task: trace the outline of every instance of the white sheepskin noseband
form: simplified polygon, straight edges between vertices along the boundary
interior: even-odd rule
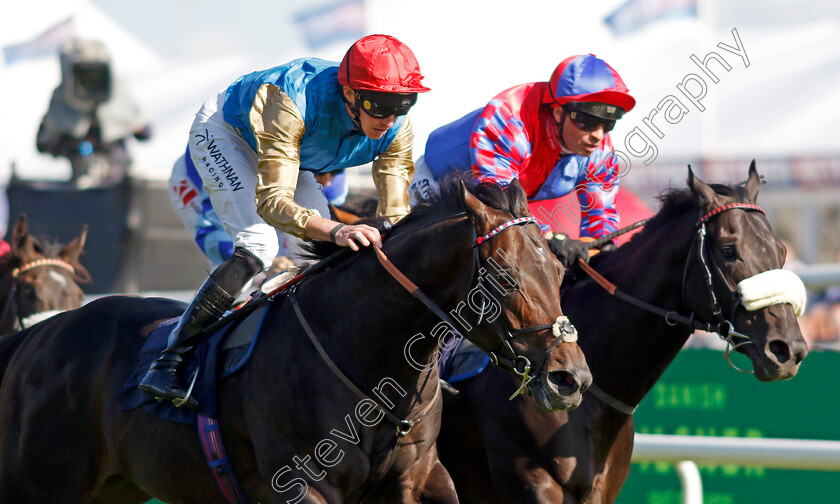
[[[737,287],[742,299],[743,306],[749,311],[755,311],[773,305],[787,303],[793,306],[796,316],[801,316],[804,312],[806,304],[806,291],[804,283],[796,274],[789,270],[773,269],[755,275],[740,282]]]
[[[561,338],[561,342],[572,343],[578,341],[578,334],[576,329],[570,322],[566,316],[558,316],[552,326],[552,331],[555,338]]]

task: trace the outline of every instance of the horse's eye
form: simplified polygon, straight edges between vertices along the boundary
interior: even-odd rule
[[[513,282],[511,278],[504,275],[499,275],[494,277],[495,282],[505,291],[511,291],[517,289],[517,283]]]
[[[723,257],[727,260],[731,261],[737,259],[737,255],[738,256],[736,247],[733,245],[724,245],[721,250]]]
[[[514,272],[508,269],[504,269],[492,275],[493,281],[501,289],[506,292],[511,292],[519,289],[518,283],[514,277]]]

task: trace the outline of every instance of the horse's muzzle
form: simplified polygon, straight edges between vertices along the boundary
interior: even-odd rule
[[[573,409],[578,407],[582,400],[583,394],[592,382],[591,374],[588,369],[571,371],[567,370],[547,371],[543,370],[537,382],[532,388],[532,395],[536,408],[545,411],[556,411]]]

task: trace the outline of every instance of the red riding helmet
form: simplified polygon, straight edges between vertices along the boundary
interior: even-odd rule
[[[376,34],[361,38],[351,46],[340,63],[338,74],[338,82],[355,90],[364,90],[395,93],[414,93],[430,91],[430,88],[423,86],[419,65],[413,52],[404,44],[394,37],[386,35]]]
[[[560,63],[553,72],[542,102],[558,105],[564,105],[575,102],[595,102],[621,108],[618,116],[631,110],[635,105],[635,101],[619,74],[609,65],[604,61],[591,54],[571,56]]]

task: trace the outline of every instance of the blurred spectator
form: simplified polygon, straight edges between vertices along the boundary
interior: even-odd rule
[[[139,140],[146,140],[151,136],[151,130],[125,85],[112,75],[110,58],[103,43],[92,40],[73,40],[63,45],[60,51],[62,81],[53,93],[48,110],[41,123],[37,136],[36,144],[39,151],[58,157],[65,157],[70,161],[72,170],[72,181],[82,188],[118,182],[126,176],[130,163],[125,144],[126,139],[133,136]]]
[[[813,300],[805,314],[799,320],[803,335],[811,349],[823,349],[840,350],[840,286],[833,286],[826,289],[825,293]]]

